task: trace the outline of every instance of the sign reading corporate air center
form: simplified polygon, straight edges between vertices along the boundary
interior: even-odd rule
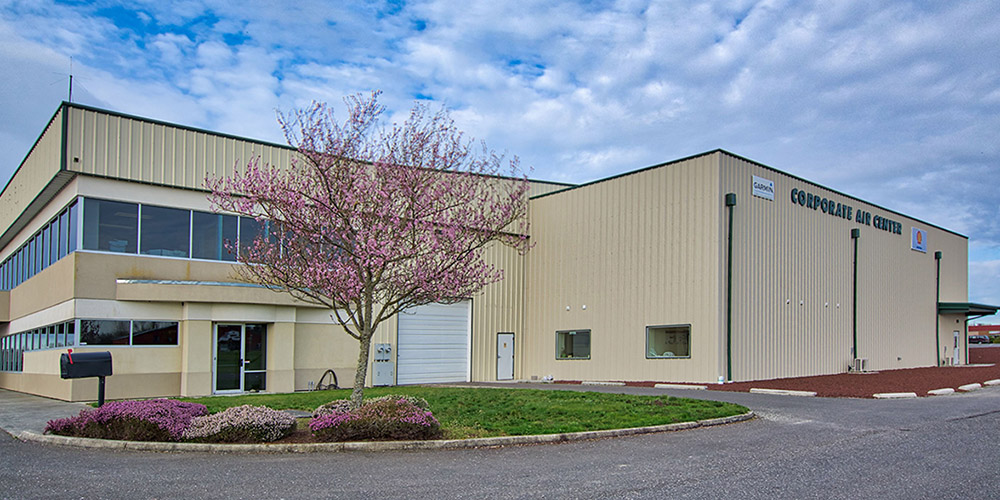
[[[894,220],[877,215],[873,215],[871,212],[855,208],[849,205],[832,200],[794,187],[791,191],[791,203],[832,216],[854,221],[860,224],[873,227],[894,234],[902,234],[902,224]]]

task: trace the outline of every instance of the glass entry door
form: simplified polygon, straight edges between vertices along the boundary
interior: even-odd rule
[[[215,369],[214,374],[215,378],[214,393],[232,393],[258,390],[265,390],[266,371],[266,324],[217,324],[215,331]]]

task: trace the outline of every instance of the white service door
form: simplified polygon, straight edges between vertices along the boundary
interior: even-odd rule
[[[513,380],[514,376],[514,333],[497,333],[497,380]]]
[[[403,311],[398,316],[397,357],[396,361],[397,381],[398,385],[413,384],[458,382],[469,381],[469,349],[471,341],[471,300],[467,300],[451,304],[430,304]]]

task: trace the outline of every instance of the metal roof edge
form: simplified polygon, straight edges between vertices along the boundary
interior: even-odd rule
[[[743,161],[753,164],[757,166],[792,178],[811,185],[837,194],[845,197],[909,219],[952,234],[968,240],[968,236],[959,233],[935,224],[930,223],[895,210],[884,207],[860,198],[820,184],[790,173],[781,170],[723,149],[718,149],[712,152],[718,152]]]

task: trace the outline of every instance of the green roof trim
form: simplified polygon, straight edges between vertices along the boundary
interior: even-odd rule
[[[1000,306],[989,305],[966,302],[938,302],[938,312],[941,314],[963,314],[967,316],[974,315],[991,315],[995,314],[1000,310]]]

